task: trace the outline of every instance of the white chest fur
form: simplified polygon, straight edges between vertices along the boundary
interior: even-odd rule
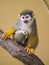
[[[26,26],[22,26],[21,29],[21,30],[26,31],[29,33],[31,32],[31,29],[30,28]]]
[[[20,24],[20,28],[21,30],[26,32],[27,31],[29,33],[31,33],[31,28],[27,25],[29,24],[25,24],[23,22],[21,26]]]
[[[17,34],[22,33],[25,35],[25,32],[28,32],[30,34],[31,33],[31,29],[29,27],[25,26],[25,28],[23,25],[22,28],[21,26],[19,31],[18,29],[15,33]]]

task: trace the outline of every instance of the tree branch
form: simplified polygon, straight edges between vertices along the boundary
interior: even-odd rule
[[[21,61],[26,65],[44,65],[44,64],[35,54],[29,55],[27,54],[24,48],[25,47],[23,47],[19,44],[18,44],[14,41],[10,39],[7,39],[5,40],[0,37],[0,46],[9,52],[10,54],[11,55],[15,58],[20,60]],[[3,33],[0,29],[0,36],[1,34],[2,33]]]

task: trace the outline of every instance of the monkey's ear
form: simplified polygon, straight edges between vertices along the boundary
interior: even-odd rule
[[[35,14],[36,13],[32,13],[33,17]]]
[[[33,18],[35,15],[35,13],[32,13]]]

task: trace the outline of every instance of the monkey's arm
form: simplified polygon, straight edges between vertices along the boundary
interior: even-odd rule
[[[33,54],[38,43],[38,35],[34,35],[36,36],[30,36],[29,40],[27,44],[26,48],[25,48],[28,53],[29,54]]]
[[[16,31],[19,26],[19,21],[17,21],[12,27],[7,30],[8,31],[2,34],[2,38],[6,39],[7,38],[8,38]]]
[[[4,39],[9,38],[11,34],[13,34],[15,32],[15,28],[14,27],[10,27],[12,28],[9,28],[7,32],[3,33],[2,36]]]

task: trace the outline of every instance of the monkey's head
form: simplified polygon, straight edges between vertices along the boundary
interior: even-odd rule
[[[25,24],[29,24],[32,23],[32,19],[34,18],[34,13],[30,10],[25,10],[21,12],[19,17],[21,21]]]

